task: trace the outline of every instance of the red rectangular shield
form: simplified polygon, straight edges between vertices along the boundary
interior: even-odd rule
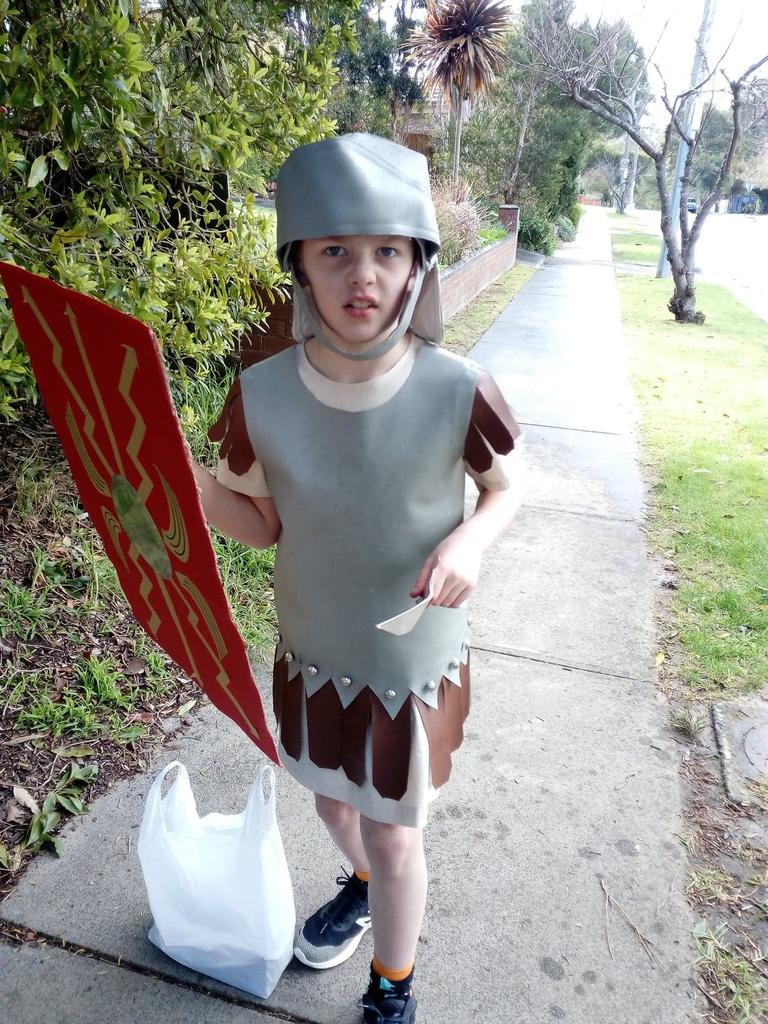
[[[147,326],[101,302],[2,261],[0,271],[18,328],[51,420],[59,436],[84,505],[103,542],[136,618],[152,638],[199,684],[214,704],[237,724],[266,755],[279,764],[275,742],[266,725],[263,708],[244,645],[227,602],[192,471],[190,457],[173,405],[156,339]]]

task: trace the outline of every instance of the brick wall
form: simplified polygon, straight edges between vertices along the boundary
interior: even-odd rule
[[[265,310],[268,314],[264,331],[252,326],[241,338],[241,364],[246,367],[288,348],[292,343],[292,302],[290,298],[283,301],[277,299],[273,302],[266,293],[261,292],[260,297]]]
[[[510,233],[509,237],[493,244],[441,272],[440,278],[444,322],[448,320],[467,305],[482,291],[515,265],[517,244],[518,210],[517,206],[502,206],[499,210],[500,219]],[[292,300],[271,302],[266,294],[261,294],[264,307],[269,312],[265,332],[252,327],[241,339],[241,360],[244,367],[255,363],[292,345],[291,327],[292,315]]]
[[[446,322],[467,305],[482,291],[513,266],[516,262],[517,236],[516,232],[508,238],[501,240],[442,272],[440,276],[443,313],[443,317]]]

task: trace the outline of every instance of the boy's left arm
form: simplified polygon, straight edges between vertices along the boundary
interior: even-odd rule
[[[412,597],[424,596],[432,577],[433,593],[432,604],[457,608],[470,597],[477,584],[482,557],[516,515],[524,499],[526,466],[518,447],[506,457],[505,468],[509,486],[503,490],[481,490],[474,513],[437,546],[425,562],[411,592]]]

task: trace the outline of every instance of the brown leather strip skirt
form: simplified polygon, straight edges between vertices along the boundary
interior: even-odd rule
[[[289,681],[286,662],[283,656],[275,662],[273,677],[273,700],[282,745],[289,756],[298,762],[305,753],[318,768],[343,770],[349,780],[359,787],[370,783],[381,797],[400,800],[407,789],[411,756],[411,717],[414,704],[420,715],[428,741],[431,784],[438,789],[449,779],[452,764],[451,755],[462,745],[463,726],[470,709],[470,682],[469,659],[460,668],[460,687],[443,676],[439,684],[437,709],[426,704],[412,693],[393,720],[373,692],[365,688],[345,710],[331,679],[305,699],[303,678],[300,673]],[[369,731],[371,736],[372,778],[366,779],[366,747]],[[304,748],[303,709],[306,702],[306,752]]]

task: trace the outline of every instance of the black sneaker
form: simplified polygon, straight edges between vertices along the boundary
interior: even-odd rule
[[[395,983],[381,977],[371,967],[371,980],[367,991],[363,997],[364,1024],[415,1024],[417,1001],[413,994],[412,988],[413,972],[404,981]]]
[[[372,926],[368,902],[368,885],[354,874],[350,876],[345,873],[335,881],[343,888],[336,896],[307,919],[296,941],[294,952],[297,959],[307,966],[318,969],[327,969],[341,964],[353,954],[365,933]]]

